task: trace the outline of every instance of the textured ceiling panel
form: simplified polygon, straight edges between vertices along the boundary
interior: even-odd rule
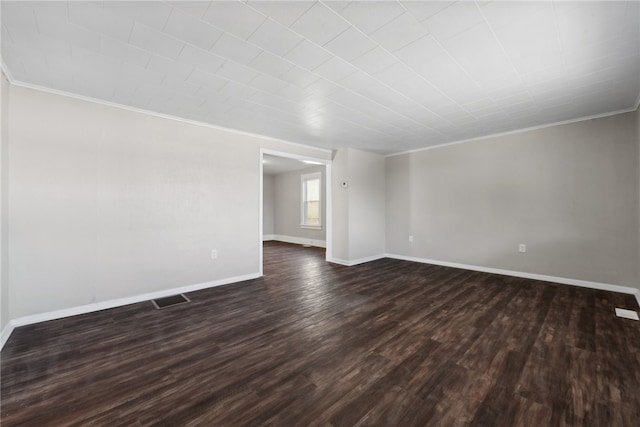
[[[15,83],[38,86],[210,124],[324,148],[350,147],[382,153],[393,153],[634,108],[640,93],[640,4],[635,1],[579,2],[429,1],[105,1],[56,1],[2,1],[2,62]]]

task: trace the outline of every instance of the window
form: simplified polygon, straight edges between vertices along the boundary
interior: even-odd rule
[[[301,215],[301,227],[308,228],[321,229],[321,173],[317,173],[301,175],[302,198]]]

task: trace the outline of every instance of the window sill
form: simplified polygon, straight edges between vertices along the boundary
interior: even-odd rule
[[[306,225],[302,224],[301,223],[300,228],[305,229],[321,230],[322,228],[322,226],[320,225]]]

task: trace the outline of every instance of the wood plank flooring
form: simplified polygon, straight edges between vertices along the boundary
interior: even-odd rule
[[[640,322],[615,317],[614,307],[638,309],[633,296],[450,268],[385,259],[350,268],[327,263],[321,250],[273,242],[265,244],[265,278],[186,294],[192,302],[156,310],[151,301],[15,329],[1,356],[1,426],[149,425],[178,426],[372,426],[640,426]]]

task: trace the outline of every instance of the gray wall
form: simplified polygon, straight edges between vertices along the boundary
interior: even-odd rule
[[[333,258],[338,260],[349,261],[349,188],[341,188],[341,182],[348,181],[349,177],[348,172],[348,161],[349,149],[339,149],[334,152],[332,163],[332,199],[332,232]]]
[[[263,174],[263,236],[275,234],[274,233],[275,198],[274,175]]]
[[[330,158],[329,152],[175,121],[29,89],[12,86],[9,101],[11,134],[9,140],[10,230],[9,254],[12,264],[9,272],[10,314],[13,318],[250,274],[258,274],[259,226],[259,168],[261,147],[317,158]],[[210,260],[210,249],[218,249],[218,260]]]
[[[274,182],[274,235],[286,236],[304,239],[315,240],[324,242],[326,239],[326,201],[325,166],[318,166],[301,170],[277,174],[273,176]],[[321,172],[321,216],[322,227],[320,230],[300,228],[301,216],[301,176],[308,173]]]
[[[8,189],[9,183],[8,154],[9,128],[8,124],[9,118],[9,85],[4,74],[0,72],[0,92],[1,96],[0,111],[0,223],[0,330],[4,329],[10,320],[9,305],[9,254],[8,245],[9,241],[8,230],[8,202],[9,196]]]
[[[637,226],[638,238],[638,261],[637,259],[638,277],[636,282],[636,286],[640,292],[640,108],[638,108],[635,113],[636,121],[636,139],[637,161],[637,187],[638,209],[638,222]]]
[[[332,165],[333,185],[333,258],[348,263],[356,262],[372,257],[383,255],[385,251],[385,158],[379,155],[352,149],[340,149],[335,153]],[[343,180],[349,184],[345,189],[341,185]]]
[[[392,254],[636,287],[638,283],[638,144],[635,136],[636,112],[422,151],[387,158],[387,251]],[[527,244],[527,254],[518,253],[518,243]],[[408,235],[414,235],[414,243],[408,243]]]
[[[385,158],[379,155],[362,151],[349,149],[349,184],[348,188],[349,200],[349,261],[359,260],[377,256],[385,253],[385,184],[386,180],[385,167]]]

